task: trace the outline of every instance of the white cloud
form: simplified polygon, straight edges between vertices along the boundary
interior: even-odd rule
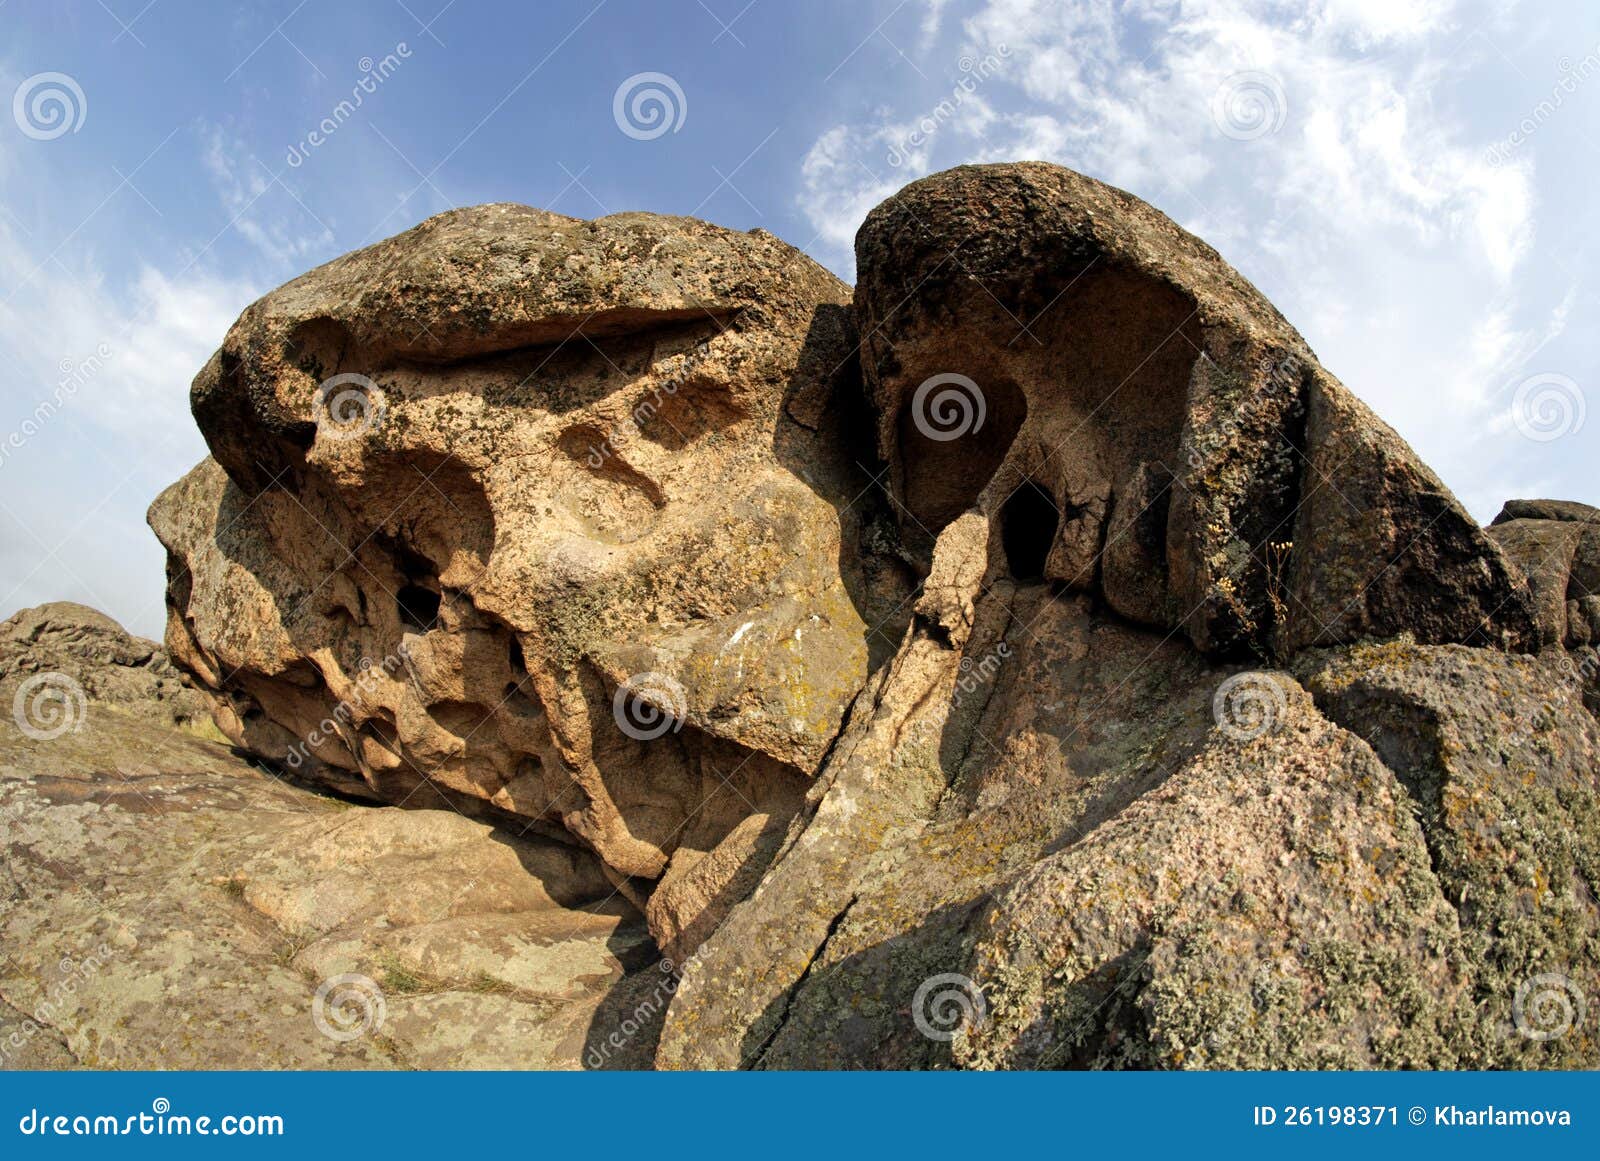
[[[276,265],[298,265],[305,257],[321,253],[334,243],[333,235],[280,179],[246,144],[213,125],[206,130],[202,162],[236,231]],[[290,209],[280,213],[283,202],[288,202]]]
[[[230,324],[259,292],[251,284],[196,267],[170,277],[146,265],[125,285],[114,285],[90,260],[79,258],[69,267],[59,258],[44,259],[0,222],[0,284],[20,289],[0,304],[0,349],[9,353],[0,393],[8,408],[0,422],[19,420],[41,401],[59,395],[62,382],[77,379],[67,394],[67,404],[85,420],[105,429],[130,433],[193,428],[187,406],[189,381],[217,347]]]
[[[24,237],[0,220],[0,330],[0,523],[0,617],[25,604],[71,598],[103,608],[137,633],[160,635],[162,551],[143,524],[143,512],[157,490],[182,473],[206,452],[188,408],[188,385],[242,309],[258,295],[252,284],[196,266],[168,275],[145,265],[125,280],[108,275],[89,257],[40,254],[41,241]]]
[[[896,170],[884,164],[884,149],[941,97],[936,67],[925,91],[835,127],[819,137],[802,165],[799,206],[819,232],[821,257],[848,272],[850,240],[866,211],[899,186],[923,174],[965,162],[1028,159],[1058,162],[1129,189],[1204,237],[1273,296],[1333,368],[1408,436],[1450,478],[1482,477],[1491,416],[1508,377],[1565,326],[1565,308],[1550,306],[1565,287],[1533,284],[1523,275],[1536,239],[1538,177],[1528,156],[1498,164],[1487,155],[1505,127],[1476,125],[1447,96],[1470,84],[1484,47],[1508,7],[1504,0],[1114,0],[983,0],[961,11],[940,7],[946,34],[926,55],[935,62],[1007,46],[1005,66]]]
[[[866,133],[865,138],[850,127],[841,125],[825,132],[809,150],[802,164],[802,178],[806,191],[805,212],[824,247],[835,252],[849,252],[857,229],[869,210],[903,184],[900,180],[878,178],[865,168],[858,155],[865,148],[884,150],[895,140],[891,130],[881,126]]]
[[[1032,157],[1058,161],[1151,196],[1185,194],[1204,205],[1236,201],[1243,192],[1274,216],[1304,213],[1349,234],[1396,226],[1428,244],[1464,245],[1502,279],[1514,270],[1530,243],[1533,196],[1525,168],[1492,165],[1480,143],[1468,142],[1433,106],[1430,93],[1447,62],[1434,55],[1456,7],[1447,0],[1326,0],[1308,5],[1271,0],[1226,4],[1208,0],[1150,0],[1125,6],[1102,0],[1064,6],[1049,0],[991,0],[963,22],[961,54],[1010,50],[1003,69],[921,150],[907,153],[906,177],[963,160]],[[851,232],[836,220],[843,209],[869,202],[870,191],[898,184],[902,174],[886,174],[881,146],[900,138],[926,111],[915,107],[881,111],[869,122],[836,127],[816,143],[802,170],[802,208],[830,240]],[[1219,96],[1240,73],[1259,74],[1274,88],[1239,93],[1269,106],[1238,109],[1282,122],[1278,131],[1248,140],[1231,140],[1216,124]]]

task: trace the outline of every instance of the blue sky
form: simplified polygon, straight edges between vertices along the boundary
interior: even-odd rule
[[[1402,432],[1483,521],[1510,495],[1552,495],[1600,502],[1591,461],[1600,447],[1596,258],[1600,250],[1600,7],[1590,2],[1435,0],[855,0],[849,3],[412,0],[217,5],[176,0],[0,0],[0,222],[0,614],[51,599],[81,599],[149,636],[161,633],[162,553],[142,522],[149,500],[205,453],[187,413],[187,384],[245,304],[299,272],[454,206],[511,199],[587,218],[630,209],[692,214],[736,228],[765,227],[852,281],[850,240],[867,208],[915,177],[962,162],[1030,158],[1060,162],[1132,190],[1209,240],[1279,305],[1330,368]],[[673,128],[627,117],[630,78],[662,73]],[[312,147],[306,141],[366,77],[360,105]]]

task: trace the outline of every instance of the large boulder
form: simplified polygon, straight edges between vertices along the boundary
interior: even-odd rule
[[[880,451],[891,465],[904,532],[925,554],[947,523],[974,506],[994,517],[1013,575],[1098,594],[1116,612],[1157,629],[1179,628],[1203,651],[1218,656],[1278,653],[1410,630],[1423,640],[1525,648],[1536,639],[1525,591],[1495,545],[1404,442],[1320,366],[1302,338],[1264,298],[1211,248],[1132,196],[1057,166],[1026,163],[961,167],[915,182],[870,212],[856,240],[863,371],[876,408]]]
[[[213,735],[210,700],[157,643],[128,634],[116,621],[97,610],[74,602],[56,602],[21,610],[0,624],[0,681],[16,680],[11,710],[18,723],[41,733],[73,728],[89,699],[152,723]]]
[[[589,223],[508,204],[454,211],[304,275],[248,308],[193,385],[192,409],[214,455],[156,500],[149,520],[170,553],[168,647],[217,694],[221,729],[250,751],[386,802],[490,812],[575,838],[598,854],[622,894],[644,906],[665,945],[706,929],[751,886],[796,807],[872,662],[899,640],[905,569],[871,546],[882,539],[866,450],[852,445],[854,340],[847,287],[770,234],[732,232],[692,220],[628,213]]]
[[[1486,849],[1455,841],[1453,866],[1434,862],[1445,837],[1415,765],[1364,735],[1340,695],[1377,663],[1362,638],[1399,638],[1434,703],[1469,688],[1468,724],[1488,730],[1498,689],[1515,689],[1526,714],[1547,662],[1504,653],[1539,645],[1528,581],[1402,441],[1324,371],[1285,321],[1210,249],[1131,196],[1052,166],[969,167],[917,182],[872,212],[857,238],[863,366],[907,552],[925,575],[905,642],[862,693],[763,882],[701,945],[670,1008],[657,1059],[663,1067],[1447,1067],[1595,1062],[1594,1041],[1547,1027],[1553,1004],[1593,991],[1595,902],[1582,884],[1597,835],[1592,722],[1572,696],[1546,708],[1545,793],[1500,788],[1498,801],[1572,841]],[[1549,867],[1536,899],[1501,894],[1482,910],[1458,907],[1461,877],[1492,879],[1518,859]],[[1498,959],[1483,951],[1516,906],[1547,907]],[[1482,779],[1461,770],[1462,794],[1482,793]]]

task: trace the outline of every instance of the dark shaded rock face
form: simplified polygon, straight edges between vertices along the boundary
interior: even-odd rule
[[[958,169],[917,182],[872,212],[859,234],[855,295],[774,238],[641,214],[582,223],[514,206],[458,211],[304,276],[249,309],[194,385],[194,410],[215,456],[162,496],[150,517],[171,555],[169,648],[218,697],[220,725],[239,745],[371,797],[415,806],[435,795],[588,848],[681,971],[656,1054],[660,1067],[1520,1067],[1600,1064],[1584,1003],[1600,993],[1598,729],[1583,700],[1592,678],[1593,510],[1553,501],[1517,502],[1483,531],[1404,442],[1323,369],[1290,324],[1210,248],[1131,196],[1060,168],[1030,163]],[[329,382],[364,378],[354,426],[325,415]]]

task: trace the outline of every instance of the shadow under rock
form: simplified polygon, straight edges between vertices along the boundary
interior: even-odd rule
[[[900,549],[887,482],[887,464],[879,458],[876,442],[876,417],[860,373],[855,319],[850,305],[822,304],[816,308],[782,404],[785,422],[779,422],[772,441],[776,460],[837,511],[840,527],[839,572],[851,601],[868,628],[869,671],[875,671],[897,651],[911,617],[910,597],[919,582]]]

